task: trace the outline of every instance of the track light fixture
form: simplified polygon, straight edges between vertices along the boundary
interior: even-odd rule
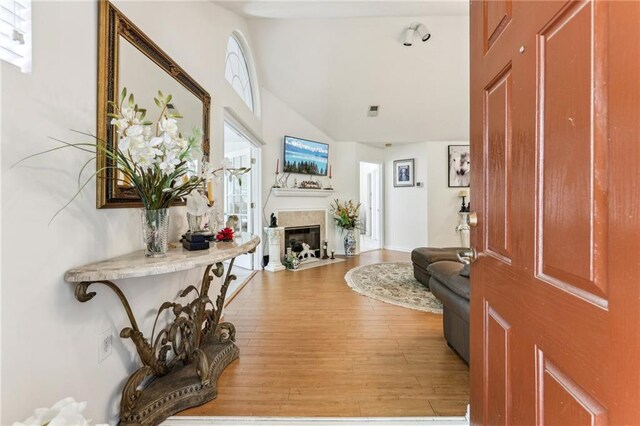
[[[417,33],[422,41],[425,42],[430,39],[431,35],[424,24],[415,22],[409,27],[405,30],[403,46],[412,46],[415,35]]]

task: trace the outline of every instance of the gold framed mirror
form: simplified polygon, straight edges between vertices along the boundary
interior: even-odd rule
[[[200,127],[202,131],[202,146],[205,160],[209,155],[211,98],[208,92],[191,77],[182,68],[120,11],[107,0],[99,0],[97,134],[98,141],[116,149],[118,141],[115,126],[111,125],[107,114],[113,112],[107,101],[115,101],[122,88],[126,86],[128,93],[134,93],[140,105],[153,106],[153,96],[160,90],[168,94],[172,94],[174,106],[184,118],[180,120],[182,128]],[[114,165],[112,160],[98,151],[97,160],[97,208],[143,207],[140,200],[133,188],[117,179],[117,171],[109,167]]]

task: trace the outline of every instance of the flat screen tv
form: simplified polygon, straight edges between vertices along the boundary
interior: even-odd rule
[[[286,173],[294,173],[323,176],[327,176],[328,162],[328,144],[288,136],[284,136],[284,163],[283,171]]]

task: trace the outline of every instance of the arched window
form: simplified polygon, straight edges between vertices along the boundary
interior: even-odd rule
[[[239,41],[235,35],[231,35],[228,40],[225,70],[225,77],[234,89],[247,105],[252,112],[254,111],[254,100],[253,91],[251,80],[251,76],[245,54]]]

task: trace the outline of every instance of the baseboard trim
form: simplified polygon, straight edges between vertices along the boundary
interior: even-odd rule
[[[179,426],[232,425],[236,426],[245,425],[285,425],[289,426],[298,425],[340,425],[344,424],[353,425],[367,425],[416,426],[420,425],[437,426],[468,426],[469,422],[467,418],[462,416],[458,417],[373,417],[369,418],[363,417],[324,417],[320,418],[308,417],[239,417],[223,416],[219,417],[215,416],[206,417],[172,416],[161,424],[168,426]]]
[[[404,252],[410,252],[414,249],[404,247],[396,246],[385,245],[384,248],[386,250]]]

